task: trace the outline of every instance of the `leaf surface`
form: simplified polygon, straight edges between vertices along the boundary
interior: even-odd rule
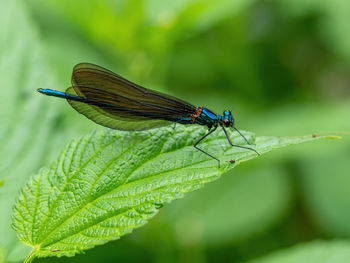
[[[71,256],[82,251],[118,238],[145,224],[165,204],[203,186],[204,184],[217,179],[224,173],[241,163],[258,156],[252,151],[231,147],[222,133],[218,132],[209,136],[200,146],[204,150],[213,154],[221,159],[222,165],[218,168],[217,162],[193,148],[194,143],[206,133],[206,129],[197,126],[191,127],[179,126],[175,129],[169,127],[142,132],[122,132],[107,130],[95,131],[72,142],[64,149],[57,161],[47,168],[41,169],[38,175],[34,176],[21,191],[14,211],[14,226],[21,241],[33,247],[33,253],[36,257],[59,256]],[[319,139],[323,137],[304,136],[306,137],[260,137],[256,139],[256,149],[262,154],[272,150],[290,145]],[[244,144],[243,139],[235,133],[229,135],[235,144]],[[252,133],[244,133],[251,142],[255,140]]]
[[[349,241],[341,240],[336,240],[334,241],[315,241],[308,243],[296,245],[296,246],[275,252],[270,255],[261,258],[261,259],[250,261],[250,263],[281,263],[279,262],[288,263],[313,262],[322,263],[345,263],[350,262],[350,245]]]
[[[36,28],[26,11],[25,6],[21,1],[14,0],[12,1],[1,1],[0,16],[0,114],[1,125],[0,134],[0,225],[0,245],[3,249],[2,256],[6,261],[18,261],[24,258],[27,253],[26,248],[18,239],[11,225],[12,208],[19,190],[23,187],[28,178],[42,166],[52,153],[51,149],[56,137],[52,130],[59,130],[61,137],[63,133],[58,126],[53,124],[55,120],[55,115],[60,110],[54,109],[54,105],[46,100],[35,91],[39,87],[50,87],[55,88],[57,84],[45,58]]]

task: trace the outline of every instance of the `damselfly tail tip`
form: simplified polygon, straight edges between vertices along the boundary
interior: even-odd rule
[[[40,93],[44,94],[44,92],[42,88],[39,88],[36,90]]]
[[[52,90],[48,89],[38,88],[37,91],[42,94],[47,95],[48,95],[48,96],[52,94]]]

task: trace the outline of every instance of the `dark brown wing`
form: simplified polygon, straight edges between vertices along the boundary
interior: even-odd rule
[[[66,93],[83,98],[80,100],[74,100],[68,99],[69,103],[79,112],[83,114],[88,118],[101,125],[115,129],[124,130],[144,130],[164,126],[195,113],[195,106],[175,97],[141,87],[108,70],[92,64],[83,63],[74,67],[72,79],[73,87],[67,88]]]
[[[88,63],[81,63],[74,66],[72,77],[72,86],[80,86],[91,87],[103,90],[141,102],[162,106],[180,109],[182,114],[192,114],[195,110],[195,106],[185,101],[169,95],[142,87],[106,69],[96,65]]]

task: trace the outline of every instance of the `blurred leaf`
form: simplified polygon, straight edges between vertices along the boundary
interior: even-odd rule
[[[257,0],[250,0],[246,1],[242,0],[220,0],[216,1],[210,0],[198,1],[188,0],[176,1],[172,2],[155,0],[145,0],[147,17],[153,24],[157,24],[160,26],[174,28],[178,27],[183,29],[187,28],[187,30],[192,29],[205,29],[220,21],[238,14],[255,2]]]
[[[349,160],[350,152],[348,150],[342,151],[333,156],[325,157],[314,160],[303,165],[303,173],[302,180],[304,191],[303,191],[306,201],[307,210],[310,211],[312,218],[322,229],[325,232],[332,235],[344,237],[350,237],[350,212],[349,207],[350,201],[349,188],[350,182],[349,171],[350,167]]]
[[[63,0],[59,1],[30,0],[31,6],[43,14],[47,13],[47,17],[50,21],[53,14],[59,21],[63,20],[73,28],[97,45],[97,47],[117,61],[121,69],[141,80],[148,80],[151,73],[159,81],[165,79],[170,56],[172,55],[172,50],[177,49],[176,43],[191,34],[201,31],[218,22],[235,15],[250,6],[256,0],[242,1],[233,0],[205,1],[194,1],[190,0],[180,1],[136,0],[126,1],[98,0],[84,1],[80,0],[76,1]]]
[[[28,15],[21,1],[1,1],[0,16],[0,96],[0,117],[1,121],[0,138],[1,143],[0,152],[0,179],[2,186],[0,190],[0,245],[4,250],[3,255],[6,255],[6,261],[17,261],[23,259],[28,252],[26,248],[19,241],[15,232],[11,227],[11,221],[12,207],[19,190],[24,184],[28,177],[48,160],[52,155],[51,148],[56,145],[57,135],[61,136],[65,135],[58,125],[55,125],[58,110],[54,108],[54,103],[50,103],[36,92],[37,87],[56,87],[54,78],[44,57],[43,52],[36,29]]]
[[[42,169],[36,177],[32,178],[22,190],[15,207],[14,226],[22,242],[33,247],[30,257],[71,256],[82,251],[118,238],[145,224],[149,218],[153,217],[161,206],[175,199],[181,198],[185,193],[198,189],[206,183],[219,178],[221,174],[231,169],[240,163],[256,157],[254,152],[228,146],[225,136],[221,133],[210,136],[201,146],[203,150],[215,152],[217,157],[222,160],[222,168],[218,169],[216,161],[193,149],[193,144],[208,131],[205,127],[182,127],[166,128],[134,133],[118,132],[107,130],[93,133],[74,141],[65,148],[58,159],[50,168]],[[278,148],[326,137],[259,137],[256,142],[258,151],[262,154]],[[234,132],[231,138],[237,144],[243,144],[244,140]],[[251,134],[247,134],[249,139],[254,140]],[[229,163],[234,158],[235,163]]]
[[[4,184],[6,180],[4,179],[2,180],[0,180],[0,186],[1,188]]]
[[[348,66],[350,62],[350,37],[347,30],[347,26],[350,22],[350,2],[346,0],[339,0],[329,1],[325,0],[321,1],[313,0],[306,1],[300,0],[282,0],[282,6],[286,11],[299,16],[309,14],[316,13],[321,14],[318,25],[318,32],[323,39],[324,42],[341,57],[347,59]]]
[[[350,122],[346,122],[350,108],[350,100],[340,100],[340,101],[324,103],[315,103],[287,105],[256,116],[251,124],[262,133],[269,133],[282,134],[289,131],[296,130],[300,133],[310,132],[311,133],[323,132],[342,133],[346,131],[350,131]]]
[[[202,190],[190,194],[185,200],[181,200],[166,208],[163,213],[175,224],[179,240],[179,244],[184,245],[191,243],[192,240],[197,243],[204,243],[212,245],[230,242],[230,244],[244,240],[267,230],[284,216],[291,206],[291,199],[292,191],[289,178],[285,170],[278,167],[261,167],[254,169],[235,171],[230,172],[221,179],[209,185]]]
[[[0,247],[0,263],[5,263],[5,256],[4,251],[2,247]]]
[[[226,0],[212,1],[214,0],[196,1],[189,0],[175,1],[143,0],[119,1],[106,0],[102,1],[94,0],[87,2],[81,0],[73,2],[66,0],[49,2],[40,0],[31,0],[30,2],[38,8],[40,4],[53,12],[59,13],[86,33],[90,35],[95,41],[110,43],[122,50],[132,50],[143,45],[148,45],[150,41],[140,42],[135,41],[140,38],[156,39],[165,45],[170,44],[173,38],[169,39],[163,37],[167,35],[170,37],[179,32],[189,31],[200,28],[202,29],[234,15],[240,12],[257,0],[242,1],[244,0]],[[151,45],[147,47],[153,49]],[[75,15],[79,12],[79,16]],[[168,34],[173,31],[171,35]]]
[[[297,160],[303,159],[303,162],[298,162],[297,170],[303,192],[303,207],[314,223],[326,234],[333,236],[350,237],[350,214],[348,209],[350,201],[348,186],[350,183],[348,173],[350,167],[349,163],[350,155],[350,121],[349,123],[350,102],[346,100],[331,103],[311,104],[296,106],[288,106],[274,110],[256,117],[251,128],[255,127],[256,132],[260,134],[285,134],[291,131],[295,132],[299,134],[306,133],[332,133],[342,135],[344,139],[332,143],[324,142],[316,145],[313,148],[301,146],[291,151],[283,151],[275,157],[293,158]]]
[[[315,132],[316,133],[333,133],[342,135],[343,139],[333,143],[323,142],[311,148],[302,146],[290,151],[282,151],[277,156],[275,153],[276,158],[292,158],[299,161],[296,167],[296,175],[303,191],[302,192],[303,203],[302,204],[304,210],[315,225],[325,234],[333,236],[346,237],[350,237],[350,214],[348,209],[350,201],[348,186],[350,183],[348,173],[350,167],[349,163],[350,155],[350,123],[348,119],[350,108],[350,104],[348,100],[335,103],[319,104],[310,104],[298,107],[288,106],[257,117],[255,120],[257,133],[270,134],[285,134],[292,130],[298,134]]]
[[[256,260],[250,261],[252,263],[295,263],[306,262],[329,263],[346,263],[350,262],[350,241],[315,241],[299,245],[272,253],[272,254],[261,258]]]

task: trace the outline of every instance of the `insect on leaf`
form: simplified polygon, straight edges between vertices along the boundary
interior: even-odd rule
[[[192,148],[195,141],[206,133],[206,129],[201,127],[188,127],[180,126],[175,129],[168,127],[141,132],[124,132],[109,130],[95,131],[72,142],[63,150],[58,160],[49,167],[41,169],[27,184],[20,193],[14,211],[13,224],[21,241],[34,248],[30,257],[72,256],[83,251],[116,239],[147,223],[158,211],[165,204],[182,197],[187,193],[198,189],[207,183],[217,179],[225,172],[244,162],[257,156],[254,152],[229,146],[223,133],[211,134],[201,145],[202,149],[214,153],[223,162],[220,170],[216,161]],[[257,137],[256,142],[256,149],[262,154],[278,148],[309,141],[317,140],[324,137],[313,138],[312,135],[303,137]],[[237,133],[233,132],[229,135],[235,144],[245,144],[244,140]],[[244,132],[249,141],[256,141],[252,133]]]

